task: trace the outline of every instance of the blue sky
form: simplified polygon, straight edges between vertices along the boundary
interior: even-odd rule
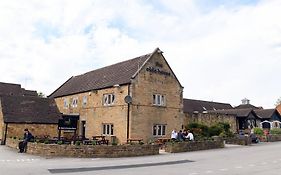
[[[48,95],[57,88],[71,76],[80,74],[111,64],[151,52],[157,47],[164,51],[164,55],[184,87],[184,97],[188,98],[226,102],[230,103],[235,106],[240,104],[240,100],[246,97],[250,99],[252,104],[271,108],[280,96],[281,83],[278,82],[281,56],[281,22],[281,0],[231,0],[164,0],[160,1],[152,0],[137,0],[133,1],[125,0],[116,1],[90,0],[79,1],[71,0],[53,0],[45,1],[31,0],[23,4],[18,0],[0,1],[0,73],[5,76],[0,77],[1,82],[21,83],[24,88],[38,90]]]

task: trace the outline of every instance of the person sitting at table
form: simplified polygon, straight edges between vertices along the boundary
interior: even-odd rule
[[[192,132],[189,130],[187,130],[187,134],[188,133],[186,137],[186,139],[190,140],[188,141],[193,141],[194,140],[194,136]]]
[[[177,135],[177,139],[180,141],[184,141],[184,136],[182,130],[180,130]]]
[[[176,141],[177,139],[178,134],[177,133],[176,129],[174,129],[171,134],[171,137],[172,141]]]

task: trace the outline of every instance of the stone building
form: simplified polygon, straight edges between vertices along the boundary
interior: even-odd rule
[[[6,137],[23,137],[23,129],[27,128],[36,136],[48,135],[53,136],[57,136],[58,121],[61,115],[56,106],[54,100],[43,98],[38,97],[36,91],[31,91],[23,89],[20,85],[16,84],[4,83],[0,83],[0,139],[2,144],[5,144]]]
[[[185,116],[185,125],[189,124],[194,122],[203,124],[209,126],[215,125],[216,124],[220,122],[229,123],[231,131],[236,132],[237,130],[237,126],[236,115],[231,115],[220,113],[215,113],[215,111],[231,109],[234,109],[231,105],[227,103],[223,103],[207,101],[191,99],[183,99],[184,103],[184,108],[183,108]]]
[[[95,135],[102,135],[110,137],[117,137],[119,142],[124,143],[128,139],[141,138],[147,141],[160,137],[170,137],[170,131],[175,128],[181,128],[183,124],[183,88],[163,55],[161,50],[157,48],[151,53],[132,59],[72,77],[63,84],[48,97],[54,98],[59,109],[63,114],[80,116],[79,117],[77,134],[89,138]]]

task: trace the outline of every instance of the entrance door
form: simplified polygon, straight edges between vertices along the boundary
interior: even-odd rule
[[[81,121],[81,133],[83,140],[85,138],[86,130],[86,121]]]

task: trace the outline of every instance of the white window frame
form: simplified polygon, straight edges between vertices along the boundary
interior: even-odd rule
[[[166,134],[167,128],[167,124],[154,124],[152,127],[152,134],[154,137],[165,136]]]
[[[102,135],[110,136],[114,135],[114,125],[111,123],[103,123],[102,126]]]
[[[165,95],[159,94],[153,94],[153,105],[158,106],[166,106],[166,99]]]
[[[64,108],[69,108],[69,99],[68,98],[64,98]]]
[[[112,93],[110,94],[104,94],[103,97],[103,104],[104,106],[108,106],[113,105],[116,99],[114,94]]]
[[[72,104],[71,104],[73,108],[76,108],[78,105],[78,97],[73,97],[72,102]]]
[[[87,96],[83,96],[82,102],[82,106],[85,107],[87,106],[87,100],[88,100]]]

